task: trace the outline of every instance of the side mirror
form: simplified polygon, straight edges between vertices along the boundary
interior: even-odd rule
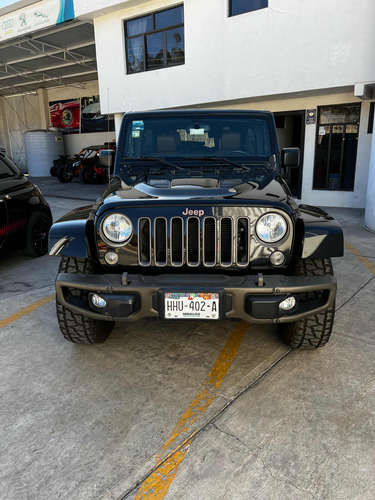
[[[287,168],[294,168],[299,167],[300,153],[300,152],[299,148],[284,148],[281,153],[281,159],[282,167]]]
[[[109,149],[104,149],[99,151],[99,162],[101,167],[104,168],[110,168],[113,166],[114,162],[115,153],[113,150]]]

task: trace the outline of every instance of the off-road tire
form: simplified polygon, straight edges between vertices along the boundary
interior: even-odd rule
[[[67,183],[72,181],[73,178],[74,177],[66,173],[65,168],[65,166],[60,166],[62,167],[59,167],[56,174],[59,181],[63,183]]]
[[[31,214],[27,223],[26,232],[26,246],[22,249],[25,255],[33,257],[39,257],[47,253],[48,249],[48,235],[52,222],[49,216],[43,212],[39,211],[36,211]]]
[[[65,307],[56,298],[56,303],[57,317],[61,332],[66,340],[78,344],[97,344],[105,342],[113,329],[115,323],[111,321],[102,321],[90,318],[70,310]],[[60,263],[59,272],[69,273],[74,274],[78,273],[87,274],[91,274],[95,273],[95,265],[93,261],[89,259],[63,257]],[[68,292],[70,301],[78,303],[87,300],[87,293],[80,290],[70,289]]]
[[[280,336],[286,344],[294,348],[302,348],[313,349],[324,346],[329,340],[333,327],[335,311],[335,303],[333,306],[325,311],[308,317],[293,323],[286,323],[278,325]],[[292,276],[333,276],[334,274],[331,259],[327,258],[319,259],[296,259],[293,268]]]

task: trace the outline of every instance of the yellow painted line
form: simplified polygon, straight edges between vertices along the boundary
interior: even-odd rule
[[[358,259],[361,263],[367,267],[374,275],[375,273],[375,265],[369,261],[366,257],[362,256],[358,249],[346,242],[345,245]]]
[[[0,321],[0,328],[4,327],[21,318],[26,315],[47,304],[55,299],[55,294],[51,295],[37,301],[15,313],[8,317]]]
[[[157,459],[157,468],[143,483],[137,493],[134,500],[140,500],[151,499],[160,500],[164,498],[177,472],[179,466],[188,451],[191,441],[191,437],[185,442],[183,447],[178,449],[168,457],[165,461],[161,461],[162,454],[171,448],[176,439],[184,433],[189,431],[195,422],[204,416],[215,397],[232,363],[249,328],[249,323],[241,322],[233,331],[204,382],[203,383],[192,401],[177,423],[169,438],[162,447],[162,452]]]
[[[183,448],[177,450],[148,477],[141,486],[134,500],[160,500],[164,498],[177,473],[178,469],[188,450],[192,440],[188,440]]]
[[[241,322],[234,330],[217,359],[214,365],[191,403],[179,420],[170,437],[162,447],[163,451],[167,450],[180,435],[185,432],[198,420],[204,415],[212,402],[225,377],[230,366],[236,355],[249,327],[249,323]]]

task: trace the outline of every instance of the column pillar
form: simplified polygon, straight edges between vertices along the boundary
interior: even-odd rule
[[[38,89],[39,106],[40,112],[41,128],[47,130],[50,126],[51,125],[49,107],[48,94],[47,90],[42,88],[43,89]]]
[[[375,116],[374,118],[371,149],[369,169],[368,176],[367,193],[365,215],[365,223],[364,221],[365,228],[375,232]]]
[[[118,140],[120,129],[121,124],[124,113],[116,113],[114,114],[115,128],[115,133],[116,145],[118,142]]]

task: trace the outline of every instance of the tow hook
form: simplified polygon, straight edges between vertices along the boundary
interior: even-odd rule
[[[258,279],[257,286],[260,287],[264,287],[264,280],[263,275],[262,273],[258,273]]]

